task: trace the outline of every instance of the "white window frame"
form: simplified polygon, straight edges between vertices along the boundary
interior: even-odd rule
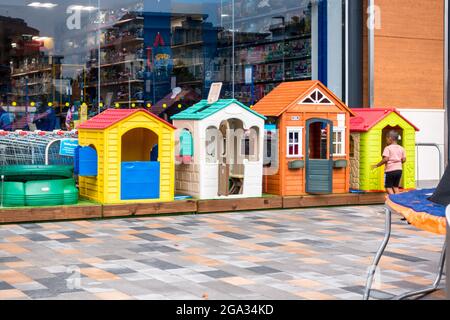
[[[287,127],[286,130],[286,157],[289,158],[302,158],[303,156],[303,127]],[[290,143],[289,140],[289,134],[291,133],[298,133],[299,137],[298,146],[299,144],[298,153],[299,154],[291,155],[289,152],[289,148],[292,144],[293,147],[296,143]]]
[[[313,91],[298,104],[313,105],[334,105],[331,99],[319,89],[316,89]],[[313,100],[312,95],[316,93],[320,93],[322,96],[322,98],[318,99],[314,99]],[[313,101],[314,102],[307,102],[305,101],[309,99]],[[324,100],[328,100],[328,102],[324,102]]]
[[[333,127],[332,140],[333,148],[334,150],[336,145],[336,150],[338,149],[337,146],[337,145],[341,145],[342,147],[342,153],[333,153],[333,156],[338,156],[336,157],[342,156],[346,156],[346,142],[345,144],[346,138],[346,127]],[[341,133],[341,141],[335,141],[334,136],[335,131],[337,133]]]

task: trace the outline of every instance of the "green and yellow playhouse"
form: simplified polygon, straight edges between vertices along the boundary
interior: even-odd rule
[[[351,119],[350,124],[351,137],[350,138],[350,187],[355,190],[370,191],[384,191],[384,166],[373,170],[371,166],[381,160],[383,150],[386,146],[385,136],[391,130],[397,130],[402,138],[398,143],[406,149],[407,160],[403,168],[403,175],[401,187],[405,189],[414,189],[416,186],[415,171],[416,161],[416,132],[420,130],[400,114],[396,109],[373,108],[371,109],[351,109],[357,115]]]

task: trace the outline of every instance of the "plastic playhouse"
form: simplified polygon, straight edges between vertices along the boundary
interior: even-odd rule
[[[279,151],[279,166],[277,174],[265,175],[264,180],[264,192],[284,196],[295,196],[307,193],[314,194],[348,193],[350,172],[349,163],[349,137],[350,117],[354,114],[347,106],[319,81],[300,81],[282,83],[256,104],[253,110],[262,114],[268,118],[268,125],[278,129]]]
[[[101,203],[115,204],[120,203],[174,201],[174,127],[170,124],[144,109],[109,109],[83,123],[78,127],[80,147],[76,151],[75,171],[79,176],[79,187],[81,196]]]
[[[370,166],[381,158],[383,150],[386,146],[385,138],[387,133],[392,130],[399,132],[401,137],[399,144],[405,148],[407,156],[407,161],[404,165],[403,170],[402,188],[407,189],[414,189],[416,186],[415,171],[416,159],[416,132],[420,130],[404,117],[397,110],[390,108],[385,109],[379,108],[374,109],[351,109],[357,116],[351,119],[350,126],[351,130],[350,151],[351,175],[351,188],[356,190],[369,191],[384,191],[384,173],[383,168],[373,169]]]
[[[219,100],[209,105],[207,100],[203,100],[184,111],[173,116],[174,125],[181,131],[177,151],[177,157],[180,163],[176,167],[176,188],[177,192],[191,195],[200,199],[209,199],[225,197],[260,197],[262,193],[263,157],[264,122],[266,118],[234,99]]]

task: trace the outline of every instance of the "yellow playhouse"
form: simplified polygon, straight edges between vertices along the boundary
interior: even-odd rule
[[[403,175],[401,187],[405,189],[414,189],[416,186],[415,170],[416,158],[415,144],[416,132],[420,130],[394,109],[372,108],[370,109],[352,109],[356,116],[350,120],[350,128],[351,132],[350,143],[350,185],[352,189],[366,191],[384,191],[384,172],[383,168],[373,169],[371,166],[381,160],[383,151],[386,146],[386,134],[392,130],[396,130],[400,135],[401,139],[398,143],[406,149],[407,162],[403,165]]]
[[[175,129],[172,125],[147,111],[143,109],[109,109],[78,126],[79,144],[75,158],[75,171],[79,176],[80,196],[102,203],[114,204],[123,203],[170,201],[174,200],[174,133]]]

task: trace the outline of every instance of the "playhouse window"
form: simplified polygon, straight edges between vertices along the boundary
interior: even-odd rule
[[[302,155],[302,136],[303,128],[301,127],[289,127],[291,128],[287,128],[287,157],[301,157]]]
[[[192,135],[190,131],[186,129],[183,129],[180,136],[180,156],[188,156],[192,157],[193,155],[193,140]]]
[[[339,156],[345,155],[345,128],[341,128],[337,127],[338,128],[333,128],[333,154]]]

